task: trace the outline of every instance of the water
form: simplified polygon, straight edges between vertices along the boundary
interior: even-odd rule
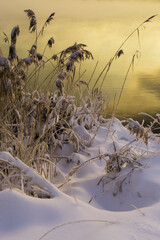
[[[19,57],[24,57],[28,55],[28,50],[34,41],[34,35],[28,32],[29,21],[24,12],[24,9],[30,9],[34,10],[37,16],[39,26],[40,28],[51,12],[56,12],[55,19],[45,30],[45,33],[38,46],[41,53],[47,41],[52,35],[55,39],[55,44],[52,50],[47,49],[46,55],[50,56],[71,45],[75,42],[87,44],[88,48],[94,55],[94,61],[88,61],[82,66],[82,70],[86,68],[88,70],[82,80],[88,80],[97,61],[99,61],[98,68],[93,78],[92,85],[95,82],[99,74],[105,65],[114,54],[126,37],[142,22],[151,16],[160,12],[160,3],[157,1],[135,1],[79,0],[48,0],[42,1],[36,0],[32,1],[30,0],[26,1],[16,0],[12,1],[8,0],[4,1],[0,0],[1,11],[0,20],[0,44],[3,54],[7,56],[7,46],[3,40],[4,36],[3,31],[9,36],[11,30],[15,25],[19,24],[21,32],[17,42],[17,49]],[[120,116],[138,118],[138,112],[146,112],[153,115],[160,111],[159,103],[160,97],[160,17],[158,15],[151,23],[147,23],[140,29],[140,46],[136,33],[129,39],[123,48],[124,54],[112,64],[110,71],[105,80],[103,87],[103,94],[110,103],[110,109],[114,108],[115,103],[114,98],[117,101],[124,79],[133,56],[136,50],[141,51],[141,58],[135,60],[134,71],[130,71],[125,86],[119,105],[117,114]]]

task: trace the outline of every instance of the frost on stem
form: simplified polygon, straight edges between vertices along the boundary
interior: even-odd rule
[[[146,128],[145,128],[141,125],[140,125],[138,121],[134,121],[131,117],[130,119],[129,117],[127,127],[129,130],[131,134],[135,134],[137,139],[141,138],[144,142],[147,146],[148,144],[148,132]]]
[[[49,196],[52,198],[60,195],[61,193],[56,187],[47,180],[34,171],[33,169],[28,166],[19,159],[18,158],[14,158],[10,153],[6,152],[0,152],[0,159],[2,162],[6,162],[19,169],[22,174],[23,171],[23,176],[28,178],[29,179],[26,185],[28,188],[28,190],[33,191],[33,187],[36,186],[40,188],[46,192],[48,192]]]

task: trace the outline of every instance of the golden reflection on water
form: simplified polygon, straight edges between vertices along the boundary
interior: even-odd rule
[[[0,0],[1,11],[0,20],[0,46],[3,52],[3,55],[7,56],[8,52],[6,45],[3,40],[3,30],[8,36],[11,30],[15,25],[19,24],[21,32],[17,42],[17,52],[20,57],[26,57],[27,51],[34,41],[34,35],[27,32],[29,23],[23,9],[30,9],[34,10],[37,16],[39,26],[40,28],[51,12],[56,12],[55,19],[45,30],[45,33],[38,45],[40,53],[48,40],[52,35],[55,39],[55,45],[51,51],[47,50],[46,54],[50,56],[71,45],[75,42],[87,44],[89,50],[93,53],[95,60],[86,62],[82,69],[88,68],[84,80],[89,79],[97,60],[99,61],[98,67],[93,79],[93,84],[96,80],[98,75],[105,65],[114,54],[124,40],[130,33],[134,29],[143,21],[152,15],[160,13],[160,3],[157,1],[135,1],[79,0],[47,0],[43,1],[37,0],[30,0],[26,1],[18,0]],[[160,90],[160,26],[160,18],[158,15],[152,22],[145,24],[145,29],[141,26],[140,33],[140,39],[141,45],[139,46],[137,35],[132,36],[123,48],[124,54],[121,58],[116,60],[113,64],[103,86],[103,92],[106,97],[113,99],[114,96],[118,97],[124,78],[135,51],[138,50],[142,53],[141,59],[136,61],[134,72],[130,72],[125,87],[118,109],[118,114],[125,116],[133,115],[139,112],[149,112],[154,113],[159,110]],[[110,101],[110,108],[113,104],[113,100]]]

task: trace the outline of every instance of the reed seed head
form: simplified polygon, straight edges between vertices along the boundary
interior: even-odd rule
[[[51,48],[55,41],[53,37],[51,37],[48,41],[48,46]]]
[[[50,15],[46,21],[47,24],[49,24],[53,19],[54,14],[55,16],[55,12],[54,12],[51,14]]]
[[[44,56],[40,53],[37,53],[37,57],[38,61],[41,61],[43,57]]]
[[[33,45],[32,45],[31,49],[29,51],[30,56],[34,57],[36,54],[36,50],[37,48],[35,44]]]
[[[68,61],[66,64],[66,68],[67,72],[70,71],[72,71],[74,66],[74,65],[73,61],[69,60]]]
[[[20,30],[18,25],[14,27],[11,32],[11,43],[12,45],[16,44],[17,36],[19,36]]]
[[[52,57],[52,58],[54,61],[58,59],[58,57],[55,53]]]
[[[9,70],[10,68],[10,63],[8,59],[4,57],[0,57],[0,65],[2,68],[3,66],[5,70]]]
[[[18,59],[18,57],[16,51],[15,45],[12,44],[9,48],[9,54],[8,59],[11,61],[15,60],[13,59]]]
[[[118,58],[125,53],[123,51],[122,49],[117,52],[117,56]]]
[[[51,14],[50,15],[45,22],[43,28],[42,26],[41,35],[43,35],[44,29],[49,23],[50,25],[50,23],[53,19],[54,14],[55,16],[55,12],[54,12]]]
[[[7,34],[3,32],[4,36],[5,36],[4,39],[5,43],[7,43],[8,42],[9,44],[9,40]]]
[[[29,30],[32,34],[33,31],[34,33],[37,27],[37,23],[35,13],[30,9],[26,10],[23,11],[26,13],[30,20]]]

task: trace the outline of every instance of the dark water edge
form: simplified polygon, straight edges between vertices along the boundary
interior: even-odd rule
[[[126,115],[128,114],[124,115],[127,117],[125,118],[131,118],[135,121],[138,121],[141,125],[142,123],[144,127],[150,127],[153,121],[154,121],[153,118],[157,119],[156,115],[158,112],[157,113],[153,112],[146,112],[147,115],[143,114],[134,114]],[[152,130],[153,133],[160,133],[160,125],[157,124],[157,126],[156,124]],[[121,120],[123,120],[123,118],[116,116]],[[149,115],[151,116],[146,116]]]
[[[158,115],[160,112],[158,107],[156,111],[156,109],[148,111],[145,111],[137,112],[136,109],[134,113],[134,111],[130,111],[130,109],[127,111],[121,111],[121,109],[118,109],[116,113],[115,112],[115,117],[119,119],[121,121],[126,120],[130,118],[131,118],[135,121],[138,121],[142,126],[142,123],[144,127],[150,127],[155,118],[156,119],[158,120],[157,113]],[[159,124],[155,124],[153,129],[151,130],[155,133],[160,133],[160,122],[159,120]],[[108,110],[104,116],[107,118],[110,118],[113,114],[113,109],[108,109]]]

